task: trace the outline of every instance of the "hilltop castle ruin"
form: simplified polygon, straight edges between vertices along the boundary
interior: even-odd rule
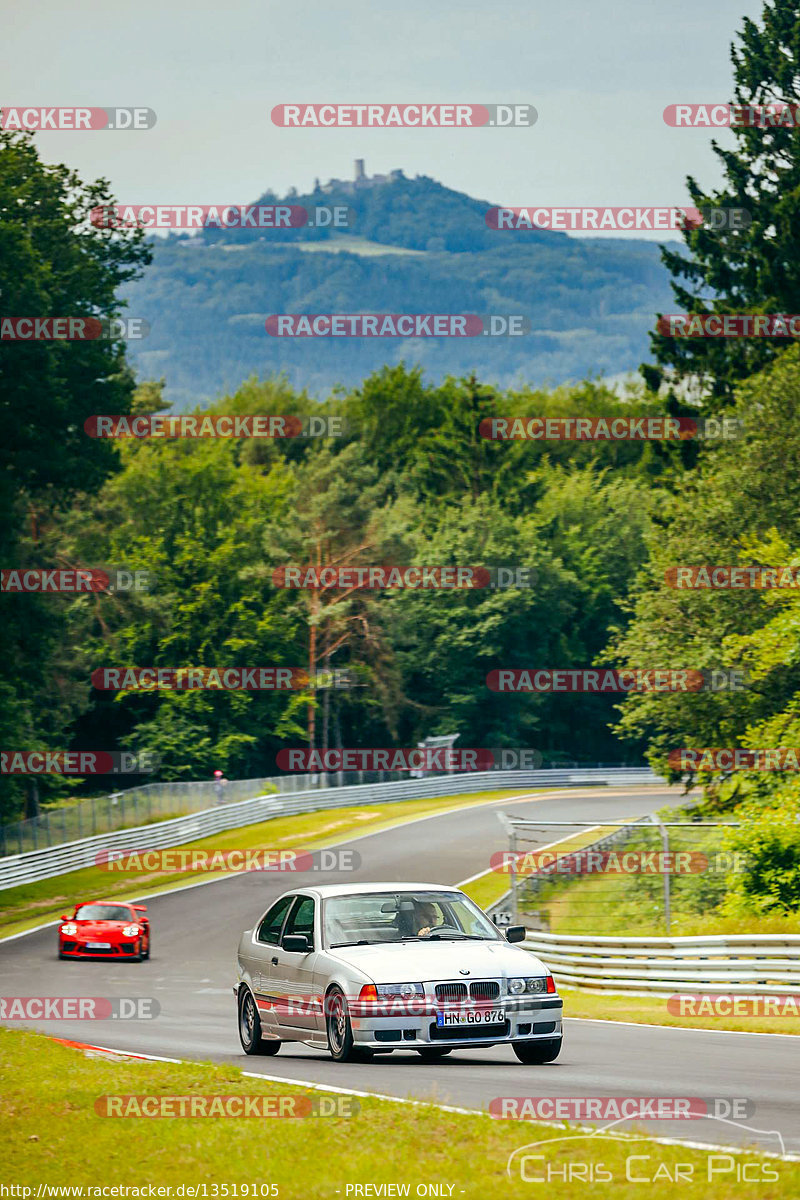
[[[370,177],[365,174],[365,159],[355,159],[354,164],[354,180],[330,179],[326,185],[321,185],[319,179],[315,179],[314,191],[320,191],[324,193],[337,192],[344,192],[350,194],[382,184],[396,181],[405,177],[401,169],[392,170],[389,174],[377,174]]]

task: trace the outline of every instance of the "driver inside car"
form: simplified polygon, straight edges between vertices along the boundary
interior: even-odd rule
[[[440,927],[444,924],[441,919],[437,914],[436,906],[430,902],[419,902],[416,906],[416,915],[418,927],[417,936],[429,936],[435,927]]]

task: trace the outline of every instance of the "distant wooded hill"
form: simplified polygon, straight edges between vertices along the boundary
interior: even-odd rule
[[[491,203],[449,189],[428,177],[400,178],[354,189],[346,185],[282,198],[267,191],[258,204],[345,205],[351,210],[349,228],[203,230],[198,236],[175,235],[155,240],[154,260],[143,279],[127,290],[130,314],[146,318],[152,329],[146,341],[130,343],[131,357],[141,378],[167,378],[167,395],[178,410],[236,387],[247,375],[285,372],[292,385],[322,396],[339,383],[351,387],[384,363],[421,364],[432,380],[473,370],[483,378],[505,386],[515,383],[554,384],[598,374],[608,376],[635,369],[646,354],[655,311],[670,311],[671,295],[656,243],[630,239],[579,239],[548,231],[495,231],[487,228],[483,216]],[[268,336],[263,325],[269,314],[334,312],[522,314],[531,321],[531,332],[519,337],[454,339],[320,338],[277,338]]]

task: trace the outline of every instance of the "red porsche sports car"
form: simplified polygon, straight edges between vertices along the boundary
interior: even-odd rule
[[[150,958],[150,927],[147,917],[140,915],[146,912],[146,906],[126,903],[97,901],[76,905],[73,916],[62,915],[59,931],[58,958],[90,958],[101,957],[139,961]]]

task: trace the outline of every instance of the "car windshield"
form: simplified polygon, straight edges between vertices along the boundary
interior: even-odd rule
[[[82,905],[77,910],[74,920],[120,921],[130,921],[134,919],[131,912],[127,907],[119,905],[97,904]]]
[[[331,897],[325,901],[323,919],[326,944],[330,947],[397,942],[407,940],[500,940],[500,936],[492,922],[463,894],[456,892],[403,891],[357,894]]]

